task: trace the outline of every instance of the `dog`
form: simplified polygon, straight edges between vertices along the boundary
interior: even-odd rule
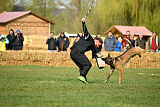
[[[110,65],[110,69],[109,76],[108,74],[106,81],[105,80],[106,84],[108,81],[115,69],[119,70],[120,74],[119,79],[119,84],[121,84],[122,80],[122,74],[124,66],[128,63],[130,59],[137,55],[138,55],[140,58],[143,52],[144,54],[145,50],[140,48],[141,47],[134,47],[132,46],[130,41],[128,39],[122,38],[123,39],[129,43],[130,48],[122,54],[121,55],[114,58],[109,56],[111,55],[109,54],[108,53],[108,57],[104,58],[102,58],[103,62],[104,60],[106,64]]]

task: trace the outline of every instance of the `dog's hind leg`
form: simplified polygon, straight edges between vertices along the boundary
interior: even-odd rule
[[[108,76],[105,82],[106,83],[107,83],[110,77],[111,76],[115,69],[110,69],[109,75]]]

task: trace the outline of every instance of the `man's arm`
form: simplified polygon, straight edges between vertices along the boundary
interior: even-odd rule
[[[144,39],[144,48],[146,48],[146,44]]]
[[[84,34],[85,40],[89,38],[91,36],[88,32],[85,22],[86,19],[84,18],[82,18],[81,22],[82,20],[82,26]]]
[[[148,50],[151,50],[150,38],[149,37],[148,46]]]
[[[107,50],[107,41],[106,43],[107,39],[107,36],[104,41],[104,48],[106,52]]]
[[[124,46],[127,44],[125,42],[127,41],[123,40],[122,40],[121,44],[123,48],[127,46]]]
[[[9,40],[6,36],[5,39],[5,40],[7,44],[9,44]]]
[[[56,41],[56,44],[59,49],[59,36]]]
[[[49,44],[49,37],[46,42],[46,44]]]
[[[117,43],[116,39],[115,37],[114,44],[114,49],[113,52],[115,50]]]
[[[70,42],[67,36],[66,39],[66,44],[64,45],[64,49],[67,49],[69,46]]]
[[[97,53],[96,48],[92,48],[92,59],[99,57],[97,55]]]

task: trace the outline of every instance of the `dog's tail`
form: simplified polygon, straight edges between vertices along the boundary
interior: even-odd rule
[[[121,38],[127,42],[128,42],[128,43],[130,47],[133,47],[132,43],[127,39],[122,36]]]

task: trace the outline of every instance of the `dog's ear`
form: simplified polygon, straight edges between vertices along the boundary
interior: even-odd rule
[[[110,57],[110,53],[108,53],[108,57]]]

